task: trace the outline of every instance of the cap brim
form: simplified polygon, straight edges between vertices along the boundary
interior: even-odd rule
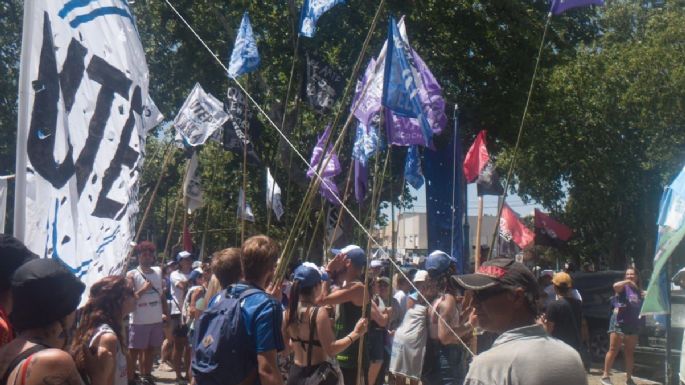
[[[466,289],[471,290],[481,290],[493,287],[501,284],[495,279],[486,275],[475,273],[477,274],[456,275],[451,277],[456,281],[458,285]]]
[[[331,248],[330,251],[332,254],[337,256],[338,255],[342,252],[342,249],[339,249]]]

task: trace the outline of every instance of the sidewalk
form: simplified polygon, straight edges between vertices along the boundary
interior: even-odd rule
[[[158,379],[157,384],[162,384],[166,385],[175,383],[175,374],[171,372],[153,371],[153,375]],[[602,372],[601,369],[593,368],[588,376],[588,385],[600,385],[601,376]],[[612,375],[612,381],[614,385],[625,385],[625,373],[617,371],[614,371]],[[661,385],[660,383],[636,377],[633,378],[637,385]]]

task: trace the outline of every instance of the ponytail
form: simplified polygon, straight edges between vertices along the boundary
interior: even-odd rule
[[[296,323],[298,318],[297,310],[299,305],[300,289],[300,281],[295,280],[292,285],[290,291],[290,296],[289,300],[287,325],[290,325]]]

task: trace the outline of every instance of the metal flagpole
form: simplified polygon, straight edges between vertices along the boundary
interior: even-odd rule
[[[16,173],[15,185],[13,234],[19,240],[25,242],[26,196],[26,183],[27,149],[26,139],[28,135],[29,113],[29,99],[32,91],[30,73],[32,65],[32,60],[31,51],[33,48],[33,24],[36,14],[34,10],[36,2],[32,1],[25,1],[24,6],[22,44],[20,63],[19,90],[18,122],[16,152]]]

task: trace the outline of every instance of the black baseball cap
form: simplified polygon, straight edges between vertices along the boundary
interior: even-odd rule
[[[17,269],[12,279],[12,288],[13,308],[10,317],[13,325],[18,331],[37,328],[43,328],[75,311],[80,302],[85,286],[62,262],[54,259],[35,259],[26,263]]]
[[[38,256],[32,252],[20,241],[11,235],[5,234],[0,234],[0,290],[6,289],[10,288],[12,276],[18,268],[30,260],[39,258]]]
[[[497,287],[522,287],[528,292],[538,295],[538,284],[532,272],[524,265],[512,259],[506,258],[496,258],[483,263],[474,274],[458,275],[452,276],[458,285],[465,289],[477,291]]]

